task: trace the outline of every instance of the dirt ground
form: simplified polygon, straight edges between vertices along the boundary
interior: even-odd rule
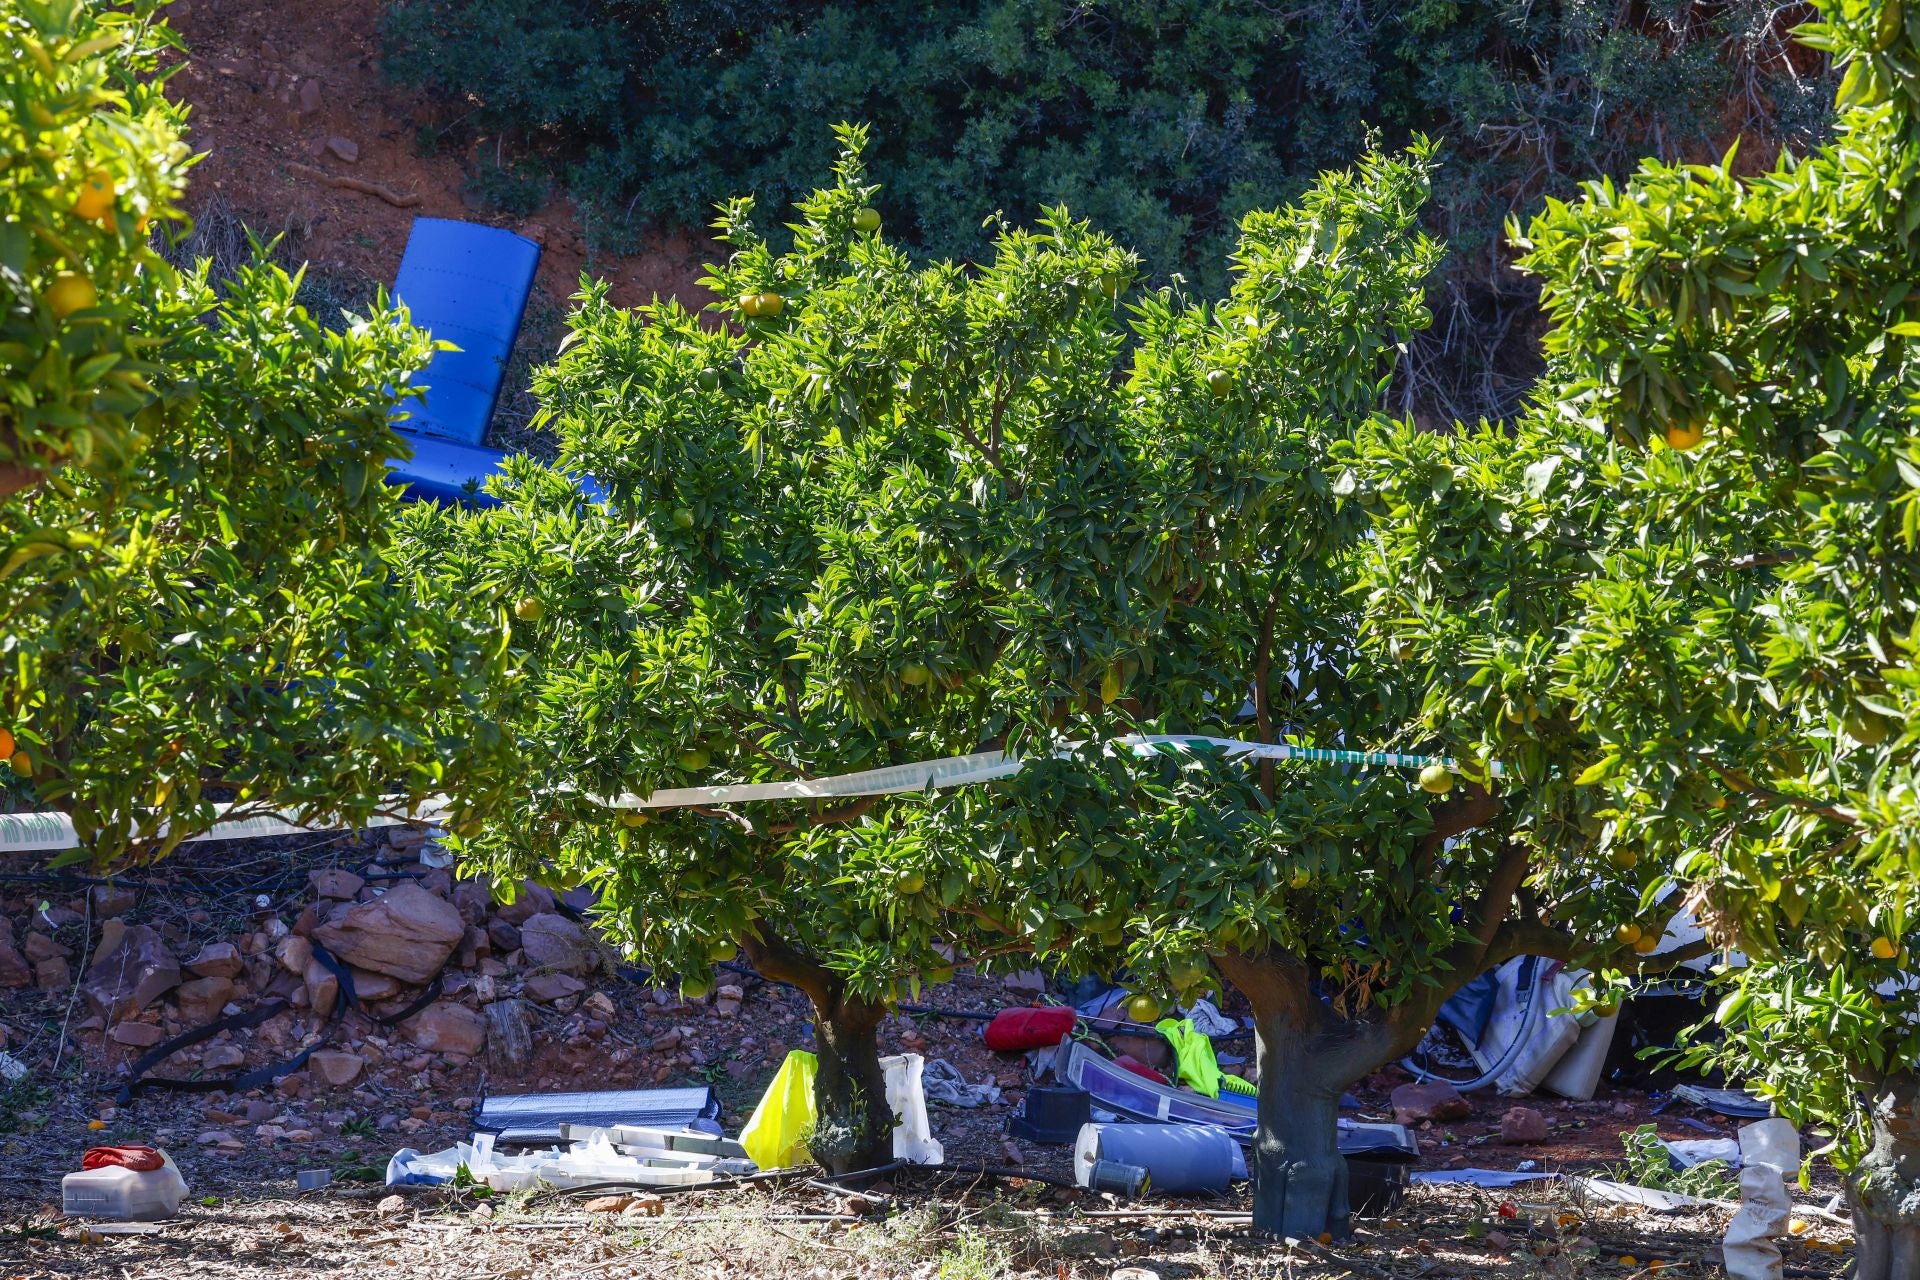
[[[797,994],[731,969],[718,976],[741,986],[740,1010],[680,1000],[606,959],[583,992],[535,1003],[534,1055],[517,1075],[492,1071],[487,1055],[417,1051],[402,1034],[349,1014],[337,1036],[372,1060],[360,1077],[335,1088],[308,1069],[251,1094],[148,1092],[121,1106],[113,1098],[137,1049],[116,1042],[80,998],[81,959],[98,950],[106,899],[124,925],[153,927],[182,958],[308,913],[318,879],[332,871],[433,877],[376,838],[334,837],[189,846],[168,863],[107,887],[47,873],[25,856],[0,862],[0,914],[16,939],[49,938],[74,953],[72,981],[0,992],[0,1044],[32,1073],[0,1094],[0,1277],[65,1277],[246,1276],[458,1275],[468,1280],[577,1276],[901,1276],[969,1280],[1018,1275],[1092,1278],[1132,1265],[1172,1277],[1338,1274],[1409,1276],[1715,1274],[1724,1210],[1668,1214],[1582,1203],[1563,1181],[1500,1193],[1418,1186],[1390,1218],[1361,1222],[1353,1242],[1288,1247],[1248,1239],[1245,1192],[1195,1205],[1154,1197],[1138,1206],[1040,1181],[1068,1175],[1070,1150],[1008,1139],[1005,1120],[1024,1095],[1023,1060],[986,1051],[975,1019],[897,1014],[882,1029],[882,1049],[947,1059],[970,1081],[995,1081],[1003,1101],[977,1110],[932,1106],[932,1126],[952,1162],[997,1167],[1028,1178],[903,1172],[864,1205],[799,1181],[669,1197],[659,1218],[585,1212],[579,1197],[420,1192],[384,1209],[380,1174],[395,1149],[439,1150],[470,1134],[473,1106],[490,1092],[712,1084],[730,1132],[742,1124],[788,1049],[808,1044],[807,1007]],[[1421,1169],[1532,1167],[1549,1174],[1604,1170],[1622,1159],[1619,1132],[1653,1121],[1666,1137],[1732,1136],[1734,1122],[1608,1086],[1590,1103],[1526,1098],[1549,1122],[1544,1142],[1502,1144],[1500,1116],[1515,1100],[1475,1094],[1468,1118],[1420,1127]],[[173,1154],[191,1190],[181,1215],[150,1235],[103,1235],[57,1215],[58,1181],[91,1145],[152,1142]],[[963,969],[952,984],[926,992],[926,1005],[945,1010],[990,1010],[1027,1001],[1004,983]],[[1845,1224],[1808,1211],[1809,1231],[1793,1244],[1796,1276],[1837,1273]],[[472,1000],[482,978],[507,988],[538,975],[509,954],[450,966],[449,1000]],[[1360,1118],[1390,1119],[1389,1091],[1407,1077],[1388,1070],[1355,1090]],[[229,1041],[251,1067],[288,1046],[247,1032]],[[328,1190],[300,1196],[294,1174],[322,1168],[334,1174]],[[182,1014],[164,1000],[143,1016],[164,1031],[178,1031]],[[242,976],[236,1006],[261,998],[257,968]],[[1829,1174],[1802,1201],[1819,1206],[1833,1191]],[[163,1073],[195,1075],[192,1050]]]

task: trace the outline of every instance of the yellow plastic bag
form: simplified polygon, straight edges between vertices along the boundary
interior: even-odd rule
[[[804,1145],[804,1136],[815,1123],[814,1083],[818,1064],[816,1055],[802,1050],[790,1051],[740,1135],[740,1141],[750,1159],[763,1170],[792,1167],[811,1161]]]

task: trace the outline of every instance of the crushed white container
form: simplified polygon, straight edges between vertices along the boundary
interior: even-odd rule
[[[109,1221],[155,1221],[175,1216],[188,1188],[171,1158],[162,1152],[163,1168],[138,1172],[121,1166],[109,1166],[67,1174],[62,1181],[63,1214]]]

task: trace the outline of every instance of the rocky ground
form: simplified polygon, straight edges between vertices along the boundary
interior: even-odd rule
[[[1004,1123],[1024,1094],[1024,1060],[989,1054],[972,1019],[900,1013],[881,1032],[883,1052],[919,1052],[1004,1091],[1000,1104],[971,1110],[934,1106],[931,1122],[951,1161],[998,1166],[1026,1178],[901,1176],[885,1195],[860,1202],[798,1183],[671,1198],[659,1217],[586,1212],[577,1199],[422,1195],[387,1203],[378,1177],[396,1148],[439,1149],[469,1135],[474,1104],[489,1093],[711,1084],[737,1130],[788,1049],[811,1045],[805,1001],[742,970],[722,968],[713,996],[687,1003],[605,952],[579,918],[589,901],[531,886],[496,894],[439,866],[417,832],[391,834],[191,846],[164,866],[106,884],[61,877],[23,858],[0,863],[0,1045],[27,1074],[0,1090],[0,1276],[157,1275],[187,1263],[202,1275],[441,1274],[458,1258],[462,1277],[751,1274],[1102,1275],[1133,1262],[1168,1276],[1273,1274],[1276,1247],[1245,1239],[1244,1197],[1205,1206],[1126,1206],[1042,1182],[1068,1173],[1068,1151],[1008,1139]],[[1712,1211],[1673,1221],[1567,1203],[1559,1193],[1514,1201],[1518,1219],[1499,1216],[1500,1196],[1429,1188],[1363,1231],[1355,1247],[1381,1272],[1459,1275],[1494,1263],[1520,1274],[1622,1269],[1615,1257],[1710,1274],[1719,1230]],[[1621,1160],[1619,1133],[1652,1117],[1647,1095],[1606,1090],[1593,1102],[1427,1097],[1390,1071],[1357,1090],[1361,1116],[1409,1120],[1420,1131],[1424,1167],[1591,1169]],[[184,1214],[154,1235],[96,1238],[54,1213],[59,1181],[88,1146],[150,1142],[171,1152],[192,1189]],[[323,1039],[304,1068],[258,1090],[152,1091],[116,1102],[132,1062],[161,1040],[229,1015],[279,1009],[257,1025],[223,1031],[156,1064],[151,1074],[198,1083],[272,1065]],[[1031,992],[967,971],[924,997],[928,1006],[963,1012],[1027,1003]],[[1797,1247],[1809,1274],[1826,1275],[1839,1259],[1816,1246],[1844,1237],[1840,1224],[1816,1218]],[[1675,1107],[1657,1117],[1668,1137],[1731,1135],[1733,1122]],[[316,947],[340,959],[359,1003],[334,1015],[345,995]],[[300,1197],[296,1172],[330,1170],[330,1189]],[[1309,1250],[1287,1261],[1291,1270],[1338,1269]],[[1151,1040],[1121,1045],[1150,1058]]]

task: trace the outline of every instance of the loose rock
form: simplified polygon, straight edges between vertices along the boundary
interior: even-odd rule
[[[555,912],[532,915],[520,926],[521,945],[526,962],[531,966],[579,976],[593,972],[599,965],[598,951],[586,930],[575,922]]]
[[[443,966],[464,935],[465,925],[456,907],[416,886],[404,882],[373,901],[352,907],[338,920],[321,925],[314,936],[334,954],[353,966],[387,974],[408,983],[425,985]]]
[[[342,868],[333,867],[316,870],[309,875],[310,886],[317,897],[330,900],[349,901],[357,897],[366,884],[362,877]]]
[[[118,946],[88,969],[83,979],[82,992],[92,1010],[110,1023],[145,1009],[182,981],[179,963],[155,929],[145,924],[126,928]]]
[[[486,1044],[487,1022],[481,1014],[464,1006],[443,1000],[435,1003],[402,1025],[411,1042],[420,1048],[432,1052],[474,1055]]]
[[[1550,1135],[1549,1125],[1545,1116],[1536,1109],[1523,1106],[1515,1106],[1506,1111],[1501,1118],[1499,1135],[1501,1143],[1518,1144],[1527,1144],[1545,1141]]]
[[[1443,1121],[1463,1119],[1471,1114],[1471,1105],[1454,1086],[1443,1081],[1428,1081],[1402,1085],[1393,1090],[1390,1099],[1396,1123],[1403,1125],[1417,1124],[1426,1120]]]
[[[341,1050],[319,1050],[308,1058],[308,1067],[319,1078],[332,1087],[342,1087],[352,1084],[361,1074],[367,1064],[366,1058],[360,1054]]]
[[[217,942],[204,945],[200,950],[186,965],[187,971],[200,978],[234,978],[242,972],[243,962],[238,950],[231,943]]]

